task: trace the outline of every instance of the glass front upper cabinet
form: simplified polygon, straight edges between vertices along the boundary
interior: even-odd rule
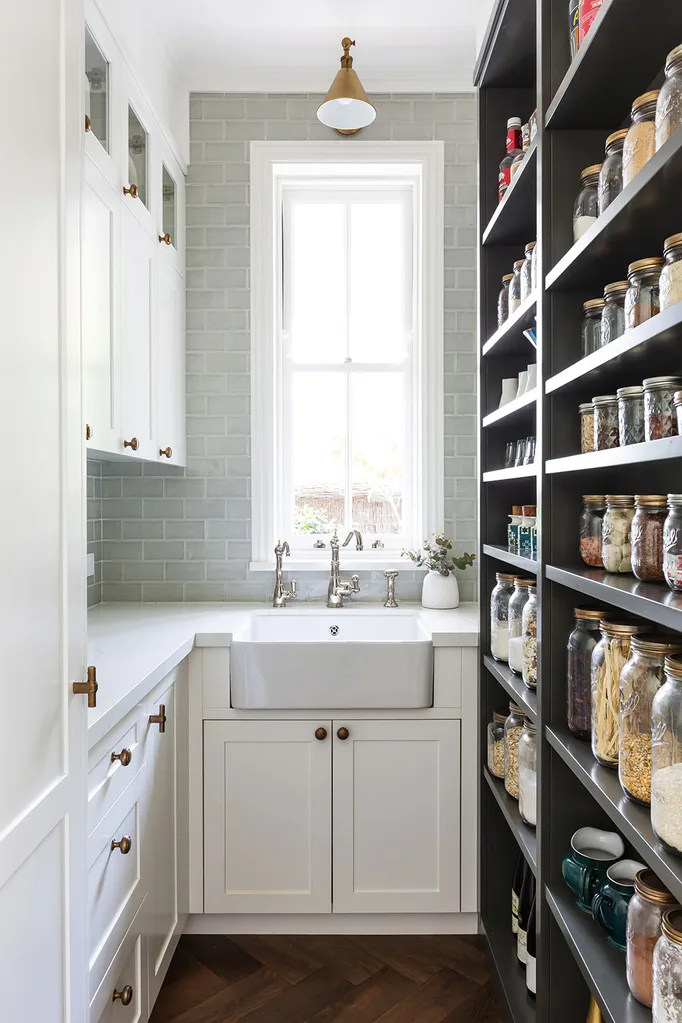
[[[130,194],[139,199],[145,207],[149,208],[148,193],[148,135],[134,109],[129,104],[128,109],[128,173]],[[131,190],[135,187],[135,193]]]
[[[177,228],[176,215],[177,193],[175,181],[166,166],[162,164],[162,234],[159,239],[170,245],[175,245]]]
[[[107,152],[109,152],[109,65],[86,25],[85,32],[85,77],[84,86],[85,128],[92,133]]]

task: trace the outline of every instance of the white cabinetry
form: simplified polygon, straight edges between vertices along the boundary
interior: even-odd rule
[[[169,253],[163,253],[157,268],[157,295],[156,392],[155,396],[156,418],[156,439],[159,455],[173,464],[185,465],[185,281],[174,266],[178,252],[171,246]]]
[[[123,450],[147,459],[155,457],[152,415],[153,348],[156,246],[131,211],[124,207],[121,213],[121,332],[122,418]]]

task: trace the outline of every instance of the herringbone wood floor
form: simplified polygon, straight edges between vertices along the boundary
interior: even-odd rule
[[[500,1023],[490,983],[481,942],[476,938],[449,936],[232,936],[187,936],[182,937],[153,1012],[152,1023],[317,1023]]]

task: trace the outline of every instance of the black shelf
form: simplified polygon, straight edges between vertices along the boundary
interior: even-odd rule
[[[515,675],[506,665],[497,662],[490,656],[486,654],[483,658],[483,665],[505,690],[513,701],[524,709],[524,713],[536,724],[538,717],[536,692],[528,689],[520,676]]]
[[[483,543],[482,547],[483,553],[487,556],[503,562],[516,568],[522,572],[537,575],[538,567],[538,562],[530,556],[510,552],[505,546],[488,544]]]
[[[509,796],[504,787],[504,782],[493,777],[489,770],[484,767],[483,772],[484,778],[494,797],[521,851],[535,874],[537,869],[537,843],[535,829],[526,824],[521,818],[518,805],[518,801]]]
[[[519,244],[522,248],[527,242],[535,240],[536,224],[537,138],[532,143],[520,168],[513,179],[502,200],[493,214],[482,236],[482,245],[502,245]]]
[[[528,339],[524,337],[523,331],[530,328],[535,328],[536,304],[536,296],[531,294],[516,311],[483,345],[482,354],[487,356],[494,352],[495,356],[506,355],[527,354],[535,357],[536,349]]]
[[[535,462],[533,464],[487,471],[482,474],[482,479],[484,483],[493,482],[500,482],[535,477],[537,474],[537,468]]]
[[[633,575],[607,573],[603,570],[584,568],[561,568],[548,565],[545,571],[547,578],[601,602],[615,605],[625,611],[671,629],[682,631],[682,594],[672,593],[664,583],[650,583],[640,582]]]
[[[527,418],[533,412],[537,399],[537,389],[535,386],[532,390],[513,400],[501,408],[490,413],[484,417],[481,424],[483,428],[487,428],[503,422],[516,419]]]
[[[557,888],[546,887],[545,894],[548,905],[588,985],[592,991],[607,1023],[651,1023],[651,1011],[635,1000],[630,993],[626,979],[625,954],[609,945],[604,931],[572,901],[570,893]]]
[[[473,80],[476,87],[533,86],[535,77],[536,0],[498,0],[492,12],[474,70]]]
[[[504,923],[493,923],[483,921],[484,932],[488,942],[490,958],[494,969],[496,986],[510,1019],[517,1023],[536,1023],[536,1009],[535,1002],[528,993],[525,982],[525,971],[518,961],[516,953],[516,940],[510,929],[510,914],[505,914]]]
[[[679,459],[682,455],[682,437],[675,436],[657,440],[610,449],[567,456],[548,460],[545,465],[545,470],[548,474],[569,472],[602,470],[609,467],[619,467],[641,463]]]

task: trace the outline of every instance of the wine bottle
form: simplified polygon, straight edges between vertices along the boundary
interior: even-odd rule
[[[528,868],[523,854],[519,852],[516,862],[512,883],[511,899],[512,917],[512,932],[515,936],[518,931],[518,916],[519,900],[525,872]]]
[[[519,903],[518,931],[517,936],[517,956],[519,963],[525,966],[527,961],[527,943],[528,925],[535,892],[535,880],[531,870],[527,869],[522,888]]]
[[[528,922],[527,940],[526,981],[526,986],[529,994],[534,998],[536,994],[536,898],[534,898]]]

